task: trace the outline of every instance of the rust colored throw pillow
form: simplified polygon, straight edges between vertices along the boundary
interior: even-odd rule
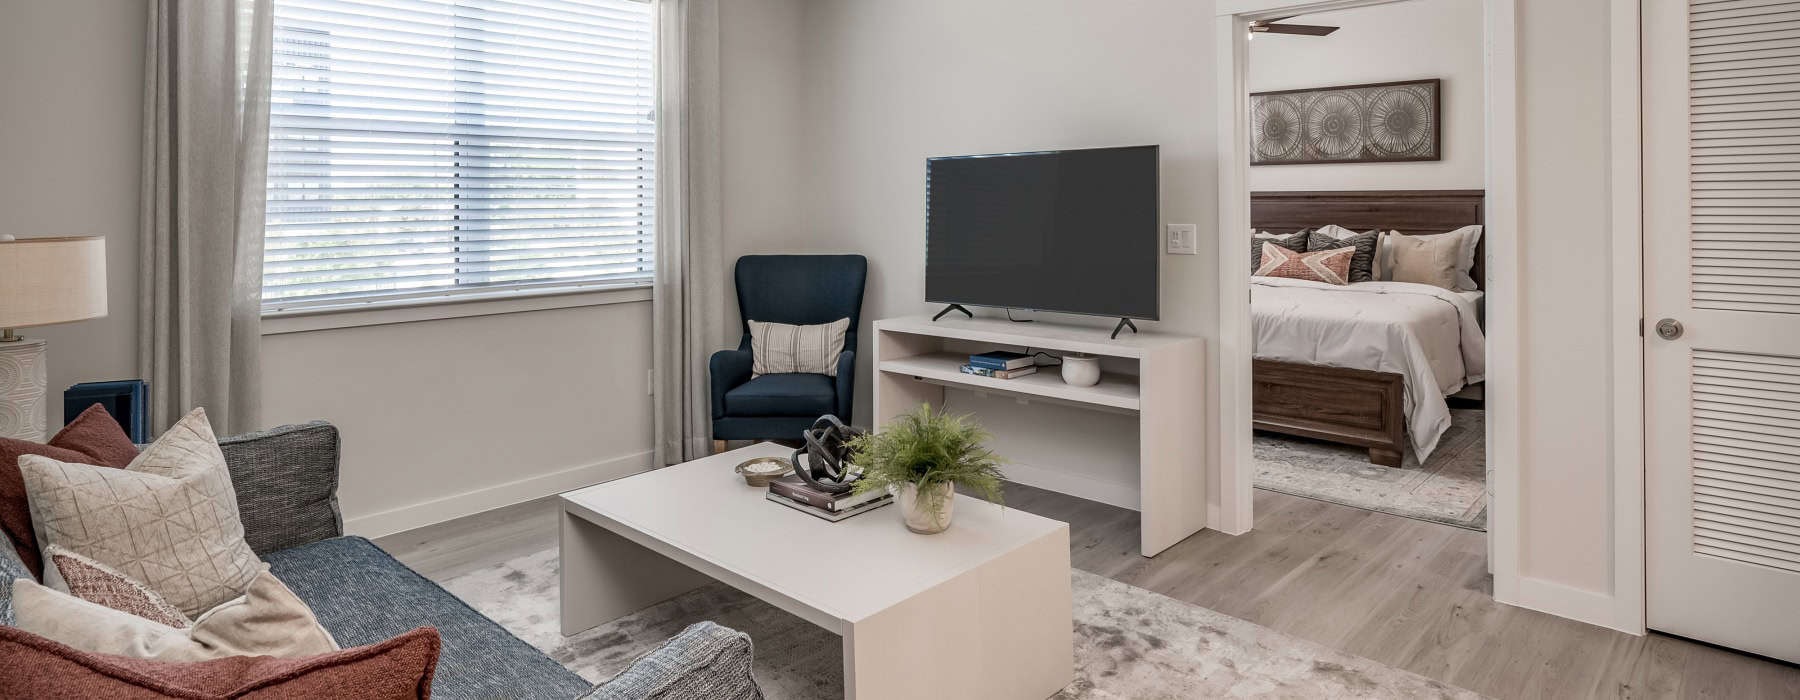
[[[1256,276],[1280,277],[1316,281],[1336,285],[1345,285],[1349,283],[1349,266],[1356,249],[1348,247],[1315,252],[1301,253],[1290,251],[1269,243],[1263,243],[1262,263],[1256,272]]]
[[[43,456],[54,460],[120,468],[127,466],[139,453],[125,432],[104,408],[97,404],[91,406],[44,444],[8,438],[0,438],[0,526],[23,562],[34,576],[42,579],[42,563],[31,520],[26,492],[18,465],[19,458],[26,454]]]
[[[89,653],[9,627],[0,626],[0,674],[0,697],[67,698],[311,698],[428,699],[440,647],[439,633],[433,628],[419,628],[384,642],[308,658],[288,659],[265,656],[240,656],[190,663],[173,663]]]

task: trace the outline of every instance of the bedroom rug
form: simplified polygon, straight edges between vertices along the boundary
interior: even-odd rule
[[[1484,413],[1481,409],[1451,409],[1452,424],[1425,465],[1420,465],[1409,449],[1400,468],[1385,467],[1368,463],[1366,449],[1262,433],[1255,434],[1253,450],[1257,469],[1254,484],[1259,488],[1479,531],[1487,531]]]
[[[1056,697],[1098,699],[1224,697],[1389,698],[1475,698],[1480,696],[1420,676],[1089,573],[1073,571],[1073,589],[1076,674],[1074,682]],[[801,619],[717,582],[653,607],[566,639],[559,634],[557,552],[546,550],[452,578],[443,585],[476,609],[592,682],[608,678],[690,624],[708,619],[749,634],[755,646],[754,674],[770,700],[842,697],[841,638]]]

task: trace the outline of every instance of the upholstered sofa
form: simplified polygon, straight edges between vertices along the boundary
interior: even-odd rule
[[[750,672],[751,644],[745,635],[711,623],[696,624],[596,688],[363,538],[344,536],[337,502],[339,433],[331,424],[316,422],[221,440],[238,498],[247,541],[282,581],[310,605],[318,619],[344,648],[383,641],[420,626],[436,627],[443,641],[431,691],[437,698],[604,698],[761,698]],[[30,575],[11,547],[0,546],[0,624],[12,623],[11,582]]]

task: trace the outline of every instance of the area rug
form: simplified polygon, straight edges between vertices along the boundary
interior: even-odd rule
[[[1452,423],[1425,464],[1421,465],[1409,449],[1399,469],[1370,464],[1365,449],[1258,432],[1254,438],[1253,452],[1257,468],[1254,485],[1259,488],[1479,531],[1487,530],[1484,413],[1478,409],[1452,409]]]
[[[1075,681],[1056,697],[1101,699],[1223,697],[1390,698],[1475,698],[1480,696],[1407,672],[1286,635],[1264,627],[1079,570],[1072,572],[1075,644]],[[770,700],[842,697],[841,640],[834,634],[722,584],[713,584],[569,638],[559,635],[557,553],[549,549],[449,579],[444,586],[482,613],[592,682],[607,679],[690,624],[707,619],[747,633],[753,639],[756,679]]]

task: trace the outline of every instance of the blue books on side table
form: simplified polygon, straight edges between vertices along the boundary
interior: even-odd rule
[[[116,421],[117,420],[133,442],[139,444],[148,444],[152,439],[148,429],[147,383],[142,380],[120,380],[75,384],[64,392],[64,424],[71,422],[90,406],[100,403]]]
[[[1030,366],[1034,364],[1033,356],[1015,352],[1005,351],[993,351],[984,353],[971,355],[968,364],[973,367],[997,370],[1010,370]]]

